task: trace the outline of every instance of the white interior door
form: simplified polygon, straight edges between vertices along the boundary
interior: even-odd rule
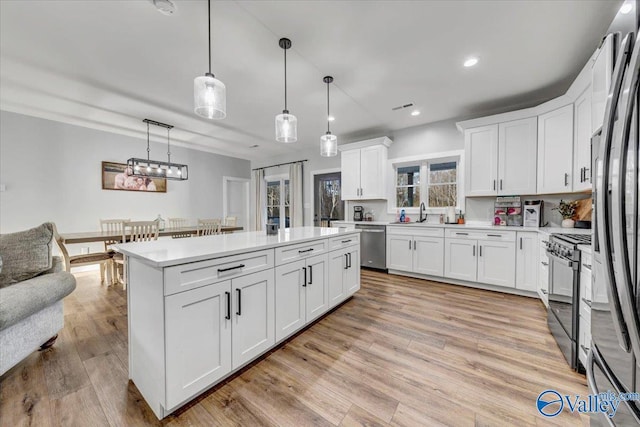
[[[242,227],[246,230],[248,230],[250,212],[249,211],[249,202],[250,180],[242,178],[228,177],[223,177],[223,217],[237,217],[237,225]]]

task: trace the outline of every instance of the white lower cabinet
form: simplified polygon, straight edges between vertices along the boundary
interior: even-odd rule
[[[388,230],[387,241],[387,268],[392,270],[411,271],[413,270],[413,259],[412,254],[413,250],[412,237],[411,235],[391,235]]]
[[[515,288],[515,267],[516,263],[515,246],[514,242],[492,241],[478,241],[478,263],[477,282],[484,283],[506,287]]]
[[[172,321],[166,322],[166,342],[165,351],[167,360],[166,367],[166,407],[173,407],[201,391],[211,384],[222,378],[232,370],[232,362],[231,357],[232,329],[230,313],[231,280],[191,290],[166,297],[165,302],[166,317]]]
[[[587,356],[589,352],[591,344],[591,315],[592,293],[592,255],[583,252],[580,268],[580,280],[579,325],[579,349],[578,351],[579,359],[584,364],[582,365],[587,366]]]
[[[473,240],[451,238],[447,238],[444,243],[445,247],[445,260],[444,277],[469,281],[477,281],[477,241]]]
[[[413,271],[417,273],[436,276],[443,276],[444,270],[444,239],[439,237],[426,237],[414,236],[413,265]]]
[[[517,289],[536,292],[538,288],[539,256],[539,249],[538,236],[537,232],[522,232],[518,231],[516,237],[516,280],[515,285]]]
[[[549,236],[542,234],[538,236],[539,240],[539,259],[538,282],[537,291],[540,298],[546,307],[548,307],[549,271],[549,259],[546,252],[546,246],[548,242]]]
[[[387,227],[387,268],[391,270],[396,270],[443,277],[444,273],[444,230],[440,228],[409,229],[405,226],[391,227]]]
[[[276,333],[275,340],[279,341],[297,331],[307,323],[318,317],[327,311],[329,307],[328,277],[328,258],[327,253],[291,263],[277,266],[275,270],[276,281],[275,298],[276,313],[275,318]]]
[[[328,281],[329,308],[333,307],[360,289],[360,273],[359,262],[354,265],[352,260],[360,260],[360,254],[359,245],[347,248],[330,252],[329,256]]]

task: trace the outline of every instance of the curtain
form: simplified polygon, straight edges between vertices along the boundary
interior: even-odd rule
[[[265,222],[263,214],[265,209],[265,201],[264,199],[266,191],[265,186],[264,173],[264,169],[254,170],[252,180],[254,195],[254,204],[255,208],[254,217],[254,230],[259,231],[263,230]]]
[[[290,165],[289,177],[290,195],[290,227],[299,227],[303,226],[303,210],[304,206],[303,195],[303,162],[298,162]]]

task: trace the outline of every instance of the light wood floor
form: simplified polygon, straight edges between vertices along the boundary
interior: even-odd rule
[[[326,426],[333,425],[479,426],[588,425],[588,418],[566,413],[549,421],[536,414],[535,399],[541,391],[551,388],[567,394],[587,394],[585,378],[569,369],[546,326],[546,313],[539,300],[371,272],[362,271],[362,288],[351,300],[225,384],[220,385],[161,422],[157,421],[135,386],[127,380],[127,338],[126,297],[121,288],[100,286],[97,273],[78,273],[78,289],[65,300],[65,327],[53,349],[34,353],[0,378],[0,424],[4,426],[53,426],[234,425]]]

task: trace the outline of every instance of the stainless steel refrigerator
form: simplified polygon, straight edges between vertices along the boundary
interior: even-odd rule
[[[607,392],[620,393],[637,392],[640,388],[640,276],[638,170],[640,151],[638,133],[638,81],[640,65],[640,39],[637,33],[637,19],[632,27],[629,32],[620,35],[602,129],[592,137],[592,154],[594,177],[594,205],[595,227],[592,247],[593,251],[594,273],[592,287],[591,325],[592,339],[586,371],[591,395]],[[616,413],[612,418],[600,413],[591,413],[591,426],[640,426],[640,401],[621,402]]]

